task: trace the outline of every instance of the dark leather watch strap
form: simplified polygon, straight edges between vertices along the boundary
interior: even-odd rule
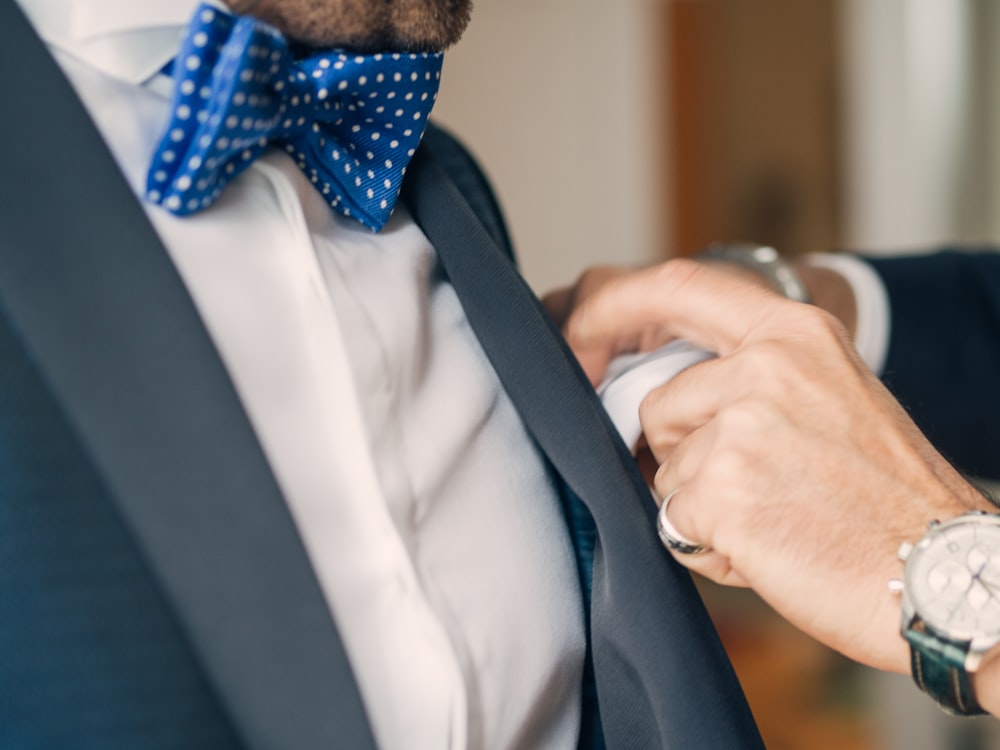
[[[910,644],[912,676],[918,687],[936,700],[943,709],[949,713],[962,716],[972,716],[986,713],[979,705],[975,697],[971,675],[964,667],[968,647],[945,641],[938,637],[918,629],[907,628],[903,634]]]

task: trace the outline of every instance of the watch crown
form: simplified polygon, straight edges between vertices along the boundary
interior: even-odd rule
[[[902,542],[898,550],[897,555],[898,559],[905,562],[908,558],[912,552],[914,548],[913,544],[909,542]]]
[[[890,592],[894,594],[898,594],[902,593],[904,588],[904,584],[901,579],[893,578],[888,581],[888,588]]]
[[[932,520],[928,522],[928,529],[933,529],[940,525],[941,523],[940,521],[936,519],[932,519]]]

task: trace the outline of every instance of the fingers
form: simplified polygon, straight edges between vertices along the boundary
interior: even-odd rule
[[[541,298],[541,302],[556,324],[562,327],[573,310],[575,305],[592,294],[609,280],[619,275],[628,273],[628,269],[614,266],[593,266],[583,271],[573,284],[551,290]]]
[[[673,501],[678,497],[682,488],[677,488],[669,493],[663,500],[657,519],[658,528],[661,539],[668,550],[681,564],[720,584],[747,587],[747,581],[733,568],[729,559],[706,544],[691,539],[675,527],[669,516]]]
[[[743,588],[750,588],[749,584],[743,576],[733,568],[728,558],[713,550],[703,555],[694,556],[672,553],[675,559],[686,568],[712,581],[721,585]]]
[[[639,416],[647,446],[659,463],[665,460],[682,438],[709,422],[728,399],[721,387],[726,381],[729,368],[724,360],[715,359],[699,363],[681,372],[665,384],[654,389],[647,394],[639,406]]]
[[[743,348],[730,356],[701,362],[683,371],[666,383],[650,391],[639,405],[639,416],[646,442],[654,457],[661,462],[671,454],[678,442],[690,433],[721,417],[726,426],[744,431],[759,431],[773,416],[766,414],[766,403],[777,403],[796,386],[796,367],[784,357],[779,347],[767,342]]]
[[[542,298],[542,304],[557,325],[564,331],[568,321],[575,309],[612,279],[630,273],[630,269],[611,266],[595,266],[584,271],[573,285],[551,291]],[[590,381],[596,385],[603,379],[609,363],[619,353],[638,350],[637,338],[624,331],[622,335],[606,342],[604,346],[593,348],[584,353],[580,362]]]
[[[672,497],[668,510],[669,527],[673,527],[674,535],[709,548],[707,552],[695,555],[682,553],[667,546],[673,556],[685,567],[723,585],[749,587],[750,581],[734,566],[729,545],[733,540],[723,529],[732,519],[735,495],[743,484],[740,477],[746,475],[746,465],[753,460],[743,452],[732,447],[732,436],[767,428],[769,421],[766,410],[745,407],[745,402],[738,401],[699,426],[680,435],[675,444],[660,457],[661,463],[653,481],[657,497]]]
[[[669,505],[677,493],[676,489],[665,496],[661,503],[657,517],[657,530],[663,544],[671,551],[683,555],[699,555],[710,549],[707,545],[694,541],[677,531],[669,519]]]
[[[692,497],[697,497],[700,491],[699,473],[712,452],[717,441],[717,428],[710,423],[685,437],[661,464],[655,475],[653,487],[658,497],[667,497],[682,487],[686,491],[682,493],[678,492],[671,504],[670,515],[679,531],[685,536],[713,547],[717,547],[714,532],[715,521],[712,512],[715,506],[692,503]]]
[[[574,287],[568,286],[549,291],[541,299],[542,304],[553,321],[561,328],[565,323],[571,311],[574,298]]]
[[[566,337],[579,357],[587,357],[593,352],[606,351],[624,338],[641,339],[653,333],[661,338],[682,337],[724,355],[734,351],[779,308],[792,304],[775,294],[737,277],[686,259],[676,259],[658,266],[614,277],[578,304],[566,323]]]

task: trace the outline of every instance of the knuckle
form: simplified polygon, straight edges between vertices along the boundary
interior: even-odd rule
[[[833,315],[822,308],[812,305],[798,305],[795,321],[801,334],[810,340],[824,342],[841,342],[847,338],[848,334],[841,321]]]
[[[676,457],[675,461],[676,467],[675,473],[680,478],[684,478],[687,484],[692,484],[692,495],[699,497],[707,496],[703,493],[704,485],[711,484],[704,457],[696,456],[691,452],[686,452]]]
[[[645,429],[655,428],[659,426],[662,421],[662,417],[665,412],[664,405],[665,398],[664,387],[660,386],[649,391],[641,400],[638,409],[640,420]]]
[[[787,371],[793,365],[794,359],[793,353],[786,344],[777,340],[766,340],[746,350],[755,376],[769,380],[776,375]]]
[[[589,293],[603,285],[603,283],[615,274],[617,270],[614,267],[606,265],[590,266],[580,273],[573,287],[575,291],[576,296],[580,298],[585,298]]]
[[[586,329],[586,320],[588,313],[586,309],[588,301],[584,300],[575,304],[565,321],[563,328],[563,334],[568,343],[572,346],[585,342],[584,333]]]
[[[627,269],[609,265],[590,267],[581,273],[571,288],[569,304],[569,313],[563,325],[563,335],[571,345],[586,345],[595,331],[595,322],[615,319],[614,310],[622,301],[623,292],[620,281],[628,278]]]
[[[600,329],[595,326],[602,320],[602,301],[594,296],[572,299],[570,312],[563,325],[563,335],[572,348],[588,346],[595,338],[599,338]]]
[[[668,293],[682,287],[703,272],[704,268],[700,263],[688,258],[674,258],[663,263],[656,267],[654,272],[657,284],[662,286]]]
[[[703,480],[706,484],[710,484],[712,492],[716,494],[739,483],[745,476],[752,465],[752,458],[744,448],[742,443],[731,443],[717,448],[706,465],[703,474]]]
[[[719,585],[729,585],[728,581],[732,574],[732,567],[728,558],[715,551],[708,555],[698,558],[694,558],[687,562],[687,567],[691,570]]]
[[[785,343],[774,339],[767,339],[743,348],[730,357],[736,369],[735,376],[754,393],[768,392],[776,385],[781,388],[789,373],[794,371],[794,356]]]
[[[670,421],[670,391],[667,385],[652,389],[641,401],[638,408],[639,419],[648,444],[654,452],[661,455],[670,451],[679,440],[678,428]]]
[[[773,431],[770,410],[767,406],[759,410],[753,406],[741,411],[737,410],[725,417],[737,426],[732,428],[722,425],[711,451],[705,458],[700,471],[701,479],[712,486],[711,493],[730,493],[739,487],[745,486],[765,467],[772,463],[769,459],[769,452],[773,450],[772,442],[768,438]]]

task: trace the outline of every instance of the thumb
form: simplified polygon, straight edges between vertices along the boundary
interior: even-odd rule
[[[778,295],[747,281],[688,259],[675,259],[659,265],[614,278],[580,303],[572,313],[566,324],[566,339],[589,373],[605,366],[615,354],[631,348],[641,350],[655,347],[673,338],[684,338],[724,356],[739,348],[748,337],[769,318],[776,305],[790,304]]]

